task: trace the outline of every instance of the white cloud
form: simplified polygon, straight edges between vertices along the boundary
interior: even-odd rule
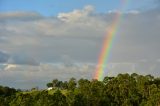
[[[3,69],[6,70],[11,70],[16,68],[18,66],[14,64],[7,64],[7,66]]]
[[[94,12],[94,7],[89,5],[83,8],[85,9],[82,10],[74,10],[73,12],[67,13],[59,13],[57,17],[61,20],[67,22],[81,22],[82,20],[82,23],[84,19],[85,21],[86,17],[87,17]]]

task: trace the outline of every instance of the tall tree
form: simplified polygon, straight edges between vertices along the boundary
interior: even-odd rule
[[[68,83],[68,89],[73,91],[76,87],[77,83],[76,84],[76,79],[75,78],[71,78]]]

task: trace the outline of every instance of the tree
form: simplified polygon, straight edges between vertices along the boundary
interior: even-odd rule
[[[66,101],[66,97],[62,94],[60,90],[57,90],[52,97],[53,101],[51,104],[51,106],[68,106]]]
[[[104,76],[103,83],[106,84],[114,78],[115,77],[110,77],[106,76],[105,78]]]
[[[62,89],[63,82],[62,81],[58,81],[56,85],[56,87],[59,87],[57,88]]]
[[[55,89],[51,91],[43,90],[36,90],[32,91],[24,92],[20,90],[19,91],[13,88],[6,87],[0,86],[0,106],[160,106],[160,78],[154,78],[153,76],[149,75],[144,76],[134,73],[130,75],[128,74],[119,74],[115,77],[105,77],[103,81],[82,79],[79,80],[77,86],[77,82],[75,78],[71,78],[68,83],[66,80],[65,82],[59,81],[56,78],[52,83],[48,83],[47,86],[52,86],[60,88],[61,89]]]
[[[66,81],[64,81],[62,85],[62,89],[68,89],[68,82]]]
[[[99,106],[100,105],[101,97],[102,99],[102,94],[104,86],[104,85],[101,81],[95,80],[93,79],[90,84],[90,89],[89,90],[90,92],[89,97],[89,101],[90,101],[92,106]]]
[[[55,79],[52,81],[53,87],[57,87],[58,79]]]
[[[76,79],[75,78],[71,78],[68,83],[68,89],[73,91],[76,87]]]
[[[53,83],[47,83],[46,85],[49,89],[49,87],[53,87]]]
[[[86,79],[80,79],[78,82],[78,87],[81,93],[84,93],[82,94],[87,95],[89,93],[90,85],[90,81]]]

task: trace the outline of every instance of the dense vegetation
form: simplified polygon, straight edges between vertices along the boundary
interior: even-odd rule
[[[130,75],[128,74],[120,74],[116,77],[105,77],[103,81],[82,79],[78,80],[78,81],[74,78],[72,78],[68,81],[63,82],[56,79],[55,79],[51,82],[47,84],[47,87],[53,87],[53,89],[51,90],[40,90],[32,89],[32,91],[25,92],[23,91],[17,90],[13,88],[5,87],[0,86],[0,106],[160,106],[160,78],[154,78],[153,76],[149,75],[144,76],[134,73]]]

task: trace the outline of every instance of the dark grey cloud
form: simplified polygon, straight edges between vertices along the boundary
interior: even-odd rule
[[[34,58],[30,56],[26,56],[22,54],[18,55],[12,56],[8,62],[9,64],[22,65],[31,65],[35,66],[40,65],[40,63],[34,59]]]
[[[16,55],[10,54],[0,51],[0,63],[3,65],[4,64],[8,65],[7,64],[22,65],[27,65],[36,66],[40,65],[40,62],[39,62],[33,58],[33,57],[22,54]]]
[[[8,60],[10,56],[6,53],[0,51],[0,63],[6,63]]]

